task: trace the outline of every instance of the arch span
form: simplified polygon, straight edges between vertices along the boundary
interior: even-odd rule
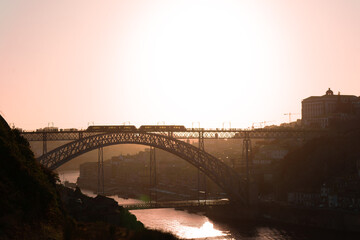
[[[42,164],[50,169],[55,169],[63,164],[80,155],[98,148],[119,144],[136,144],[152,146],[174,154],[187,161],[203,172],[228,194],[231,200],[240,201],[244,202],[245,197],[244,193],[245,185],[241,180],[240,176],[230,167],[215,157],[200,149],[183,141],[181,141],[171,137],[158,134],[135,132],[119,132],[117,133],[107,133],[95,135],[80,139],[69,143],[59,147],[38,158],[41,164]]]

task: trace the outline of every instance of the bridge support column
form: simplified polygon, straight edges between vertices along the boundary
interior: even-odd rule
[[[83,137],[83,132],[79,132],[78,134],[78,138],[80,141]]]
[[[157,191],[156,186],[157,188],[156,167],[156,158],[155,149],[154,147],[150,147],[150,190],[150,204],[152,205],[157,203]]]
[[[203,195],[203,198],[205,202],[205,206],[206,204],[207,195],[206,188],[206,175],[198,168],[197,178],[198,184],[198,203],[200,206],[201,195]],[[201,130],[201,132],[199,132],[199,140],[198,138],[199,144],[199,148],[200,150],[205,151],[204,144],[204,134]]]
[[[251,149],[252,151],[251,144],[251,140],[249,134],[250,133],[246,133],[243,142],[242,157],[243,161],[245,158],[246,167],[245,171],[247,172],[245,173],[246,179],[246,200],[248,205],[250,201],[249,197],[250,189],[249,190],[250,182],[250,173],[251,155]]]
[[[44,156],[47,152],[47,133],[45,132],[43,132],[43,154]]]
[[[104,196],[104,171],[103,154],[103,148],[102,146],[98,148],[98,181],[97,194],[103,194]]]

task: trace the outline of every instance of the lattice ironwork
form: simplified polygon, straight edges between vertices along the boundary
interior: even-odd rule
[[[259,139],[268,138],[272,139],[285,138],[312,138],[330,134],[329,130],[295,130],[291,129],[283,130],[269,130],[265,129],[253,130],[229,129],[225,130],[219,129],[204,129],[200,131],[191,129],[186,131],[180,132],[152,132],[156,134],[161,135],[171,136],[178,139],[198,139],[200,132],[203,132],[203,137],[206,139],[221,139],[244,138],[247,133],[251,139]],[[69,131],[65,132],[64,131],[60,132],[22,132],[21,135],[25,137],[29,141],[43,141],[45,135],[47,141],[58,141],[77,140],[91,136],[98,135],[98,132],[80,131]],[[139,131],[135,131],[132,133],[142,133]]]
[[[104,147],[117,144],[138,144],[152,146],[174,154],[187,161],[203,172],[229,195],[232,200],[237,201],[244,202],[245,198],[245,183],[235,171],[229,166],[215,157],[198,148],[187,143],[167,136],[149,133],[133,133],[120,132],[116,133],[110,133],[94,135],[95,136],[84,137],[76,141],[71,142],[55,149],[38,158],[41,164],[51,169],[55,169],[63,164],[80,155],[103,146]]]

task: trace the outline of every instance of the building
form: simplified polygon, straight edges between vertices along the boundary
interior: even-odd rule
[[[253,162],[254,165],[263,165],[270,164],[276,161],[283,159],[289,151],[286,148],[282,146],[274,145],[264,145],[266,146],[261,146],[256,154],[254,155]]]
[[[326,128],[330,126],[333,121],[340,120],[346,120],[358,117],[360,116],[360,97],[352,95],[340,95],[340,91],[337,96],[333,94],[333,91],[329,88],[323,96],[312,96],[307,98],[302,101],[302,123],[304,126]]]

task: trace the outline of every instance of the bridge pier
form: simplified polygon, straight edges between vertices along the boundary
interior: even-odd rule
[[[43,132],[42,140],[43,142],[43,154],[44,156],[47,152],[47,133],[45,132]]]
[[[150,189],[149,187],[150,193],[149,191],[150,203],[152,206],[153,202],[156,206],[157,198],[157,188],[156,190],[157,184],[156,161],[156,157],[155,148],[151,146],[150,149]]]
[[[98,179],[97,194],[103,194],[104,196],[104,171],[103,154],[103,148],[101,145],[98,149]]]
[[[198,204],[200,205],[201,196],[202,194],[200,193],[203,193],[203,198],[205,201],[205,205],[206,203],[207,196],[206,181],[206,175],[198,168],[197,172],[198,190]],[[199,136],[198,140],[199,144],[199,149],[203,151],[205,151],[204,142],[204,133],[203,131],[199,131]]]
[[[245,159],[246,165],[245,173],[246,179],[246,203],[249,204],[250,202],[250,197],[249,199],[250,191],[250,172],[251,156],[252,150],[251,145],[251,141],[250,137],[248,133],[246,133],[245,136],[244,140],[243,138],[242,155],[242,159]]]

